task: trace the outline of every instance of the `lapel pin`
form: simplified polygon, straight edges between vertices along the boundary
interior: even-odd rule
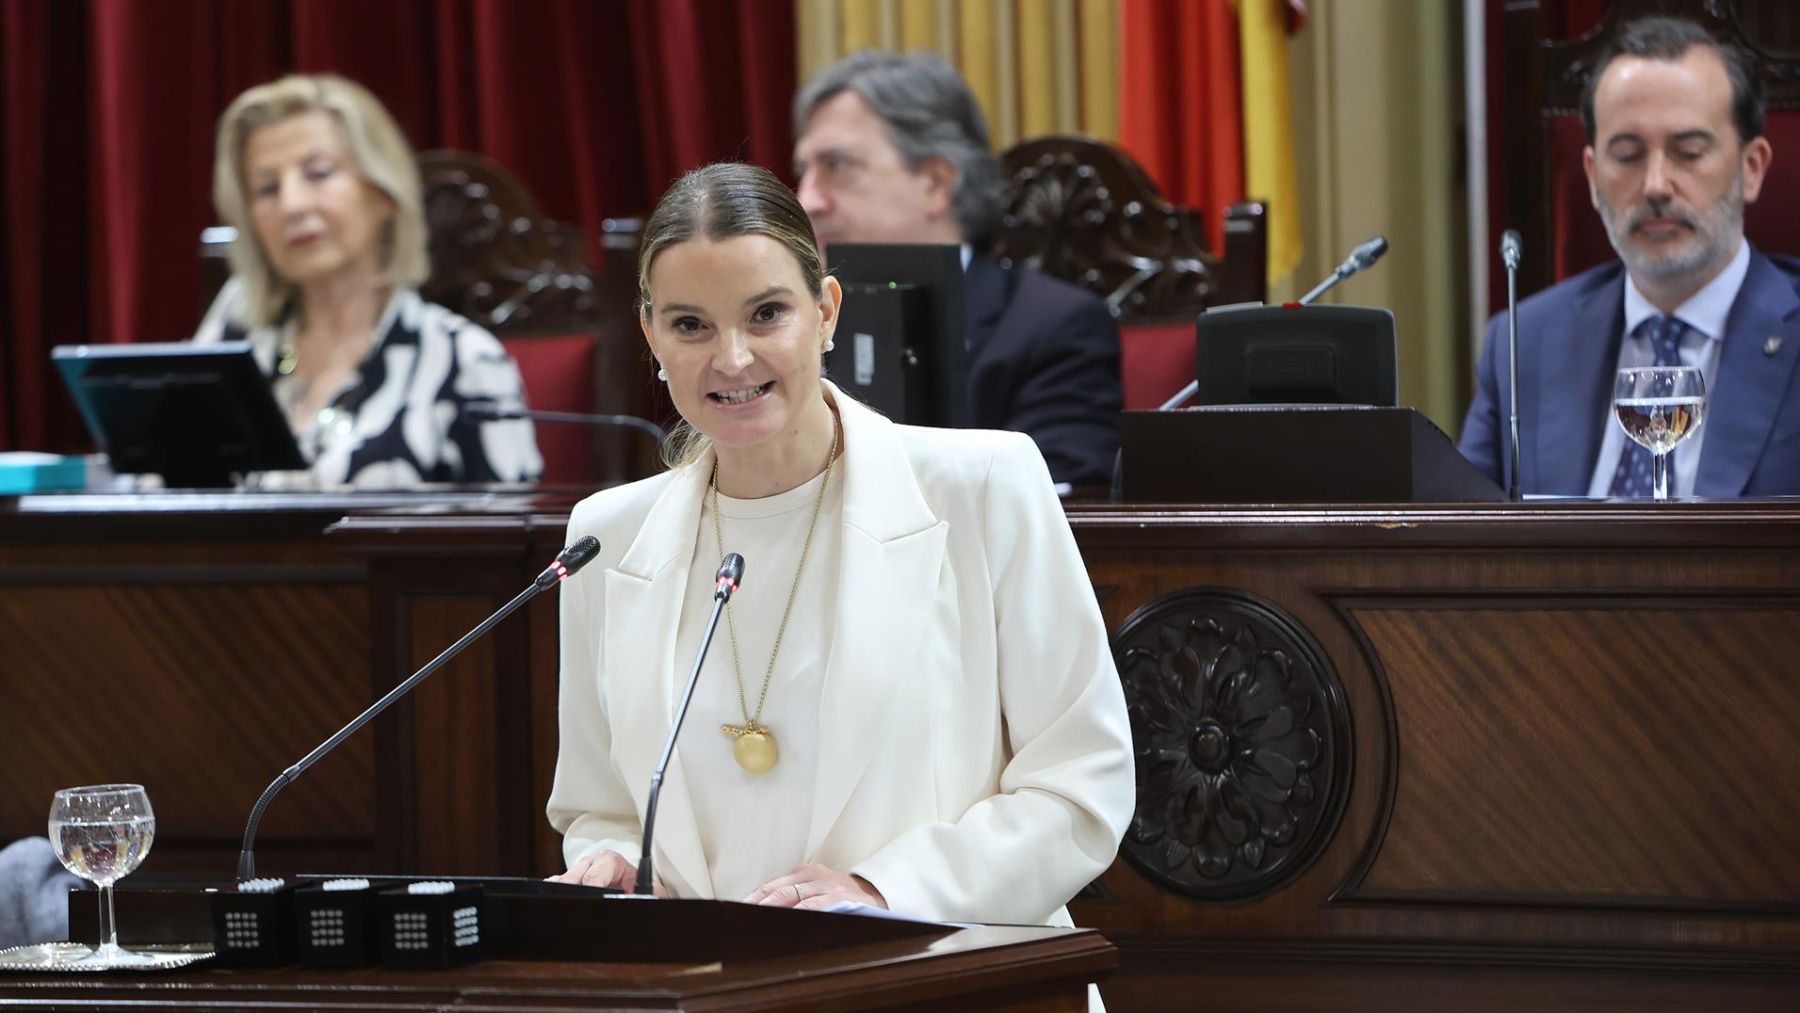
[[[1777,354],[1783,343],[1783,339],[1778,336],[1770,336],[1765,341],[1762,349],[1765,356],[1773,356]]]

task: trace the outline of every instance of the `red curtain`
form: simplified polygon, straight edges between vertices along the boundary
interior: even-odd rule
[[[289,71],[338,72],[365,84],[386,103],[416,148],[453,147],[483,153],[517,172],[550,217],[579,224],[595,244],[602,218],[645,213],[674,175],[707,161],[742,158],[787,174],[791,151],[788,104],[796,83],[793,5],[749,0],[161,0],[153,4],[107,0],[0,0],[0,404],[0,448],[81,449],[87,441],[47,358],[53,344],[183,339],[201,314],[197,237],[216,218],[209,202],[213,135],[218,114],[241,90]]]
[[[1229,204],[1243,200],[1245,187],[1239,58],[1239,27],[1230,0],[1120,0],[1120,146],[1133,155],[1173,202],[1203,210],[1211,250],[1223,250],[1224,212]]]
[[[1485,48],[1485,97],[1487,125],[1488,223],[1494,246],[1502,232],[1528,216],[1542,213],[1536,209],[1508,207],[1504,185],[1511,153],[1506,134],[1508,119],[1521,115],[1535,115],[1536,109],[1521,113],[1522,105],[1536,92],[1537,84],[1520,80],[1518,69],[1508,65],[1508,31],[1519,31],[1524,19],[1511,19],[1508,0],[1485,0],[1483,9]],[[1573,40],[1601,27],[1611,0],[1543,0],[1529,11],[1541,24],[1542,40]],[[1495,312],[1505,307],[1505,274],[1498,269],[1490,271],[1489,309]],[[1535,45],[1541,40],[1535,37],[1527,41]]]

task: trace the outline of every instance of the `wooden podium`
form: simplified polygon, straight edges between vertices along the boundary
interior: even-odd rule
[[[649,899],[562,888],[558,895],[512,890],[503,883],[486,888],[487,961],[442,971],[399,971],[373,967],[342,970],[212,968],[205,962],[166,975],[0,976],[0,1007],[17,1003],[64,1008],[148,1008],[394,1010],[472,1007],[487,1011],[564,1009],[736,1011],[861,1009],[1084,1011],[1089,983],[1117,968],[1117,952],[1095,931],[1029,926],[960,927],[711,901]],[[208,895],[199,889],[120,890],[117,897],[123,945],[210,938]],[[94,931],[91,893],[71,895],[72,937],[85,938]]]

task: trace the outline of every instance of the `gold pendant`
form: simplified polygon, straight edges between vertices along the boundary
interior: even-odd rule
[[[731,725],[721,726],[724,733],[735,737],[732,749],[734,759],[742,769],[754,775],[761,775],[771,770],[778,760],[778,750],[775,738],[768,728],[754,721],[743,726]]]

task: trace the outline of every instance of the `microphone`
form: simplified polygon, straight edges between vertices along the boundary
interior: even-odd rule
[[[576,424],[597,427],[617,426],[638,429],[655,440],[660,447],[668,434],[655,423],[641,417],[625,414],[606,414],[518,409],[503,409],[491,402],[472,402],[464,406],[463,414],[472,420],[485,421],[523,420]]]
[[[1388,251],[1389,244],[1385,237],[1376,236],[1355,247],[1346,259],[1325,279],[1299,299],[1295,305],[1304,306],[1310,304],[1325,292],[1343,280],[1372,266]],[[1158,411],[1170,411],[1180,406],[1197,393],[1199,381],[1195,379],[1182,388],[1179,392],[1159,406]]]
[[[396,686],[361,714],[277,777],[260,796],[251,811],[245,828],[237,875],[240,882],[255,878],[253,847],[260,819],[275,795],[320,759],[522,605],[541,592],[571,577],[595,557],[601,545],[594,536],[584,536],[563,549],[552,563],[523,591],[405,681]]]
[[[1383,236],[1376,236],[1356,247],[1345,260],[1327,278],[1297,301],[1302,305],[1308,305],[1341,281],[1374,265],[1388,251],[1388,241]]]
[[[726,555],[717,572],[713,608],[660,759],[654,770],[647,799],[634,894],[648,896],[653,895],[652,848],[655,818],[662,782],[695,689],[702,666],[723,610],[741,582],[744,569],[744,559],[740,554],[731,553]]]
[[[1508,229],[1503,232],[1500,251],[1507,277],[1509,404],[1509,420],[1511,444],[1510,478],[1508,490],[1510,499],[1518,501],[1522,498],[1521,479],[1521,452],[1519,432],[1517,390],[1517,274],[1522,254],[1521,238],[1517,230]]]

